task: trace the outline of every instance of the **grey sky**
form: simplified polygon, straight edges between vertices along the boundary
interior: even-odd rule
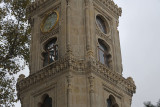
[[[155,104],[157,103],[160,98],[160,66],[160,0],[114,0],[118,5],[118,6],[122,7],[122,16],[120,17],[119,26],[120,39],[123,64],[123,74],[125,77],[132,76],[135,82],[137,87],[136,94],[133,96],[132,107],[144,107],[143,102],[146,101],[151,101]]]
[[[137,87],[136,94],[134,94],[132,103],[132,107],[144,107],[143,102],[146,101],[151,101],[155,104],[160,98],[160,62],[160,10],[160,0],[114,0],[117,4],[118,6],[122,7],[122,16],[120,17],[119,26],[120,39],[123,64],[123,73],[124,77],[132,76],[135,82]],[[16,106],[16,107],[20,107],[20,106],[19,102]],[[27,74],[28,76],[28,71]]]

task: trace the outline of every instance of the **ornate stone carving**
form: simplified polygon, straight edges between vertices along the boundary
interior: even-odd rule
[[[111,11],[113,13],[118,17],[121,16],[122,10],[122,9],[117,6],[113,1],[114,0],[93,0],[95,4],[96,3],[99,4],[100,2],[101,6],[102,6],[106,9]]]
[[[132,77],[128,77],[127,80],[132,83],[134,84],[133,78]]]
[[[52,77],[52,78],[57,75],[64,72],[69,71],[77,73],[83,73],[83,74],[88,72],[92,72],[98,76],[99,76],[105,80],[118,87],[129,95],[132,96],[135,91],[136,87],[134,83],[133,82],[132,83],[130,78],[126,79],[116,72],[112,71],[104,65],[102,64],[98,61],[94,59],[91,59],[87,62],[86,62],[83,60],[78,60],[76,59],[71,55],[70,54],[68,58],[68,56],[64,58],[60,59],[57,61],[45,67],[36,73],[31,75],[28,77],[24,79],[24,77],[25,76],[21,75],[19,80],[18,81],[17,85],[17,89],[19,93],[23,90],[24,90],[39,82],[43,81],[48,78]],[[92,89],[93,83],[93,78],[90,77],[90,81],[91,87]],[[70,84],[70,81],[68,78],[68,83]],[[69,88],[70,86],[69,84]]]
[[[88,66],[92,73],[93,71],[94,73],[102,78],[103,78],[107,81],[108,81],[113,84],[117,86],[122,90],[127,93],[127,94],[132,96],[133,94],[134,93],[135,93],[136,88],[135,84],[130,82],[121,75],[116,72],[112,71],[109,69],[104,65],[100,63],[98,62],[100,61],[93,60],[89,62],[88,61]]]
[[[37,0],[33,2],[28,6],[27,11],[29,13],[33,12],[35,10],[40,7],[40,6],[45,4],[46,2],[51,1],[49,0]],[[58,0],[51,0],[54,1],[56,2]]]
[[[109,35],[107,35],[103,33],[97,28],[96,29],[96,34],[107,41],[111,44],[112,43],[111,36]]]
[[[25,79],[25,75],[24,74],[20,74],[18,80],[18,82]]]
[[[88,79],[89,79],[90,87],[90,93],[93,93],[94,91],[94,77],[93,76],[89,76]]]

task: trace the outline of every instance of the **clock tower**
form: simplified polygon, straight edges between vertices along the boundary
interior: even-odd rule
[[[21,101],[22,107],[130,107],[131,105],[132,97],[135,92],[136,87],[132,78],[128,77],[127,79],[122,76],[122,67],[120,46],[119,39],[119,32],[117,29],[119,21],[119,17],[121,16],[121,9],[115,4],[113,0],[36,0],[28,6],[27,11],[29,14],[29,21],[32,29],[31,33],[30,64],[30,74],[27,78],[22,74],[19,76],[17,85],[18,97]]]

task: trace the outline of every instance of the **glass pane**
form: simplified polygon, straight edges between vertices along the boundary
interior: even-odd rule
[[[54,55],[54,51],[55,50],[49,52],[49,61],[50,59],[49,63],[53,62],[55,60]]]
[[[101,17],[99,16],[96,17],[97,23],[99,27],[102,31],[102,32],[106,34],[107,33],[105,23]]]
[[[54,25],[57,19],[57,14],[55,12],[49,15],[44,23],[44,29],[42,30],[46,31],[50,30]]]
[[[99,50],[99,58],[101,59],[99,59],[101,63],[105,64],[104,56],[104,52],[100,49]]]
[[[100,44],[99,48],[104,51],[107,51],[107,48],[102,44]]]

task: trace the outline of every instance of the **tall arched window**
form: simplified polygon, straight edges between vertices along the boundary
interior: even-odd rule
[[[99,42],[98,51],[99,61],[103,64],[104,64],[109,67],[110,65],[110,59],[111,55],[109,53],[109,47],[108,47],[103,43],[105,42],[99,39],[98,42]]]
[[[41,107],[52,107],[52,98],[51,98],[47,95],[44,100],[43,105],[42,103]]]
[[[58,59],[58,45],[56,43],[57,39],[55,38],[53,39],[46,44],[45,47],[45,53],[43,54],[44,58],[44,61],[43,66],[45,66],[53,62]]]

